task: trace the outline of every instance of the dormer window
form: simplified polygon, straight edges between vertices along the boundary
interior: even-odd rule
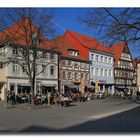
[[[79,51],[78,50],[74,50],[70,49],[68,50],[70,55],[74,56],[78,56],[79,55]]]

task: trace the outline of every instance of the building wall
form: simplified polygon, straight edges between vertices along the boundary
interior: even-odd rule
[[[60,85],[61,83],[60,88],[61,90],[59,91],[63,93],[64,91],[63,86],[66,85],[72,84],[76,82],[79,83],[80,83],[82,79],[81,75],[82,76],[81,74],[83,74],[83,78],[85,78],[85,83],[88,84],[89,84],[89,79],[90,81],[89,74],[90,68],[90,64],[83,61],[83,62],[76,60],[78,61],[74,60],[76,61],[69,59],[64,59],[64,58],[60,60],[59,67],[59,73]],[[68,73],[71,72],[71,76],[69,78]],[[77,73],[77,77],[75,80],[75,76]],[[71,61],[71,64],[69,64],[69,61]],[[64,74],[65,72],[65,77],[63,76]],[[75,64],[76,62],[77,66]]]
[[[130,55],[129,52],[123,52],[121,55],[120,59],[119,59],[118,63],[115,68],[115,80],[116,88],[120,88],[121,91],[121,87],[123,91],[125,88],[132,89],[133,82],[135,78],[134,79],[134,74],[135,72],[134,67],[132,63],[131,53]]]
[[[43,86],[43,84],[56,85],[56,89],[58,89],[58,54],[54,53],[54,59],[50,59],[50,52],[47,52],[47,57],[45,58],[41,58],[37,61],[38,65],[37,70],[38,72],[36,73],[41,73],[35,78],[37,78],[37,82],[40,82]],[[14,63],[12,61],[11,63],[5,66],[4,68],[0,69],[0,81],[1,99],[4,100],[5,98],[5,93],[6,95],[5,89],[8,90],[10,90],[10,84],[12,84],[17,85],[21,83],[28,84],[29,82],[28,76],[27,76],[25,72],[23,72],[23,68],[18,64],[17,63],[16,72],[13,67]],[[10,58],[9,57],[16,59],[15,60],[20,58],[16,57],[16,55],[13,55],[12,50],[14,48],[7,46],[5,46],[5,50],[6,58]],[[42,71],[42,64],[47,65],[47,66],[44,73],[40,71]],[[55,74],[51,75],[51,66],[55,67],[54,68],[54,73]],[[15,86],[15,91],[17,94],[17,90],[16,87],[18,86]],[[0,61],[0,62],[4,60],[4,58],[3,57]],[[42,53],[40,50],[38,53]],[[25,63],[24,60],[23,63]]]
[[[140,92],[140,63],[138,63],[137,66],[137,83],[138,89]]]
[[[47,54],[46,58],[40,58],[37,62],[38,66],[37,67],[37,73],[41,73],[36,77],[39,78],[53,79],[57,79],[58,77],[58,55],[56,54],[54,54],[54,58],[52,61],[50,58],[50,54],[48,51]],[[8,72],[7,76],[12,77],[27,77],[26,73],[24,71],[24,74],[22,68],[19,64],[17,67],[17,71],[14,72],[13,69],[13,63],[11,63],[7,66],[8,68]],[[50,71],[51,66],[54,66],[55,71],[53,76],[52,74],[51,76]],[[47,65],[45,73],[40,72],[42,71],[42,67],[43,63],[45,65]],[[9,48],[8,57],[10,57],[10,53],[9,55],[10,52],[12,57],[12,48]],[[40,50],[39,54],[40,52],[40,56],[42,52]],[[24,60],[23,63],[25,63]]]
[[[1,69],[0,70],[0,82],[6,82],[6,78],[8,73],[8,70],[6,66],[5,68]]]
[[[113,84],[114,82],[114,77],[113,62],[113,57],[112,55],[108,55],[104,53],[94,52],[90,51],[89,54],[89,58],[92,62],[92,64],[90,66],[90,83],[91,81],[95,82],[97,78],[100,81],[98,82],[102,81],[106,81],[107,84]],[[106,69],[107,71],[107,76],[106,73]],[[97,61],[97,57],[98,55],[98,59]],[[97,70],[98,68],[98,72],[97,74]],[[104,61],[108,60],[107,61],[107,62]]]

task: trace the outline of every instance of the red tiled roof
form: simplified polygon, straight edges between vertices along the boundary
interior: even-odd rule
[[[116,66],[120,58],[124,48],[126,46],[126,42],[123,42],[115,45],[111,45],[113,46],[108,47],[115,56],[115,63],[114,63]]]
[[[107,54],[112,54],[114,55],[110,49],[104,46],[105,45],[101,42],[97,42],[97,40],[96,39],[79,33],[68,30],[63,35],[59,37],[58,37],[51,42],[57,42],[58,44],[55,43],[55,45],[53,44],[52,46],[57,46],[57,50],[58,48],[60,52],[61,50],[62,55],[66,57],[71,57],[72,59],[72,57],[83,60],[89,60],[89,50],[96,50],[102,52],[109,53]],[[79,56],[75,57],[76,56],[72,56],[68,53],[68,49],[72,49],[77,50],[80,52]]]
[[[86,48],[78,47],[74,46],[71,41],[67,38],[67,34],[66,33],[64,34],[63,35],[56,38],[51,41],[51,46],[53,46],[55,50],[61,51],[59,52],[61,53],[63,57],[68,58],[74,59],[77,60],[85,61],[89,61],[88,58],[88,50]],[[79,55],[78,56],[74,56],[69,53],[69,50],[75,50],[79,52]]]
[[[16,23],[9,27],[4,30],[5,31],[0,32],[0,43],[5,43],[3,42],[7,41],[11,43],[13,43],[21,45],[25,45],[32,46],[31,40],[31,36],[30,38],[31,34],[30,29],[32,29],[32,30],[35,34],[37,32],[37,28],[31,23],[28,17],[27,17],[23,19],[22,19]],[[46,48],[46,43],[48,46],[48,42],[46,38],[42,35],[38,36],[40,37],[42,44],[41,43],[41,48]],[[25,33],[25,28],[28,31],[26,32]],[[30,23],[31,25],[31,28],[28,26],[30,26]]]
[[[84,47],[90,49],[95,49],[95,50],[107,53],[112,54],[112,53],[109,48],[105,47],[103,43],[98,41],[94,38],[81,34],[73,31],[68,30],[66,33],[66,34],[70,34],[68,35],[74,38],[72,39],[78,40],[76,41],[80,43],[78,44],[80,44]]]

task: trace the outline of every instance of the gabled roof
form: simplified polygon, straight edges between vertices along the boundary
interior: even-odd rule
[[[125,46],[126,46],[126,42],[124,42],[114,45],[108,47],[115,56],[115,63],[114,63],[116,66],[120,58]]]
[[[93,50],[91,49],[96,50],[102,52],[109,53],[107,54],[112,54],[112,53],[109,48],[105,47],[103,43],[98,41],[94,38],[93,38],[82,34],[69,30],[65,32],[67,33],[65,34],[70,34],[68,35],[74,38],[72,39],[74,39],[78,42],[84,47],[90,50]]]
[[[27,17],[25,18],[20,20],[14,24],[4,30],[0,32],[0,44],[4,44],[3,43],[8,41],[9,42],[15,44],[13,43],[18,44],[24,46],[24,45],[31,46],[32,46],[31,38],[31,34],[33,34],[30,32],[37,33],[38,31],[34,24],[31,23],[29,18]],[[45,48],[47,46],[42,46],[47,44],[49,43],[45,43],[49,41],[42,35],[39,36],[41,41],[40,45],[41,43],[41,48]],[[31,28],[32,30],[32,31],[30,30]]]
[[[81,47],[79,48],[78,48],[72,44],[70,40],[68,38],[67,40],[67,36],[68,35],[64,34],[61,36],[57,37],[51,41],[51,46],[53,46],[55,50],[57,49],[61,53],[63,57],[76,60],[79,61],[89,61],[88,58],[88,54],[86,50],[86,56],[85,53],[85,49],[84,51]],[[79,52],[79,55],[78,56],[74,56],[70,54],[69,50],[74,50]]]

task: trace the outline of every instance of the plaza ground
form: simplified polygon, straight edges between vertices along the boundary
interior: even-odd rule
[[[0,102],[0,132],[3,133],[7,132],[12,133],[34,132],[57,133],[81,133],[79,132],[85,133],[110,132],[120,132],[118,133],[125,132],[140,132],[140,109],[139,104],[127,99],[126,100],[122,99],[106,98],[108,99],[96,100],[92,100],[87,102],[81,103],[80,102],[72,103],[70,107],[61,107],[57,105],[52,105],[51,107],[45,106],[38,107],[32,108],[28,107],[28,105],[18,106],[11,108],[6,109],[4,106],[4,102]]]

